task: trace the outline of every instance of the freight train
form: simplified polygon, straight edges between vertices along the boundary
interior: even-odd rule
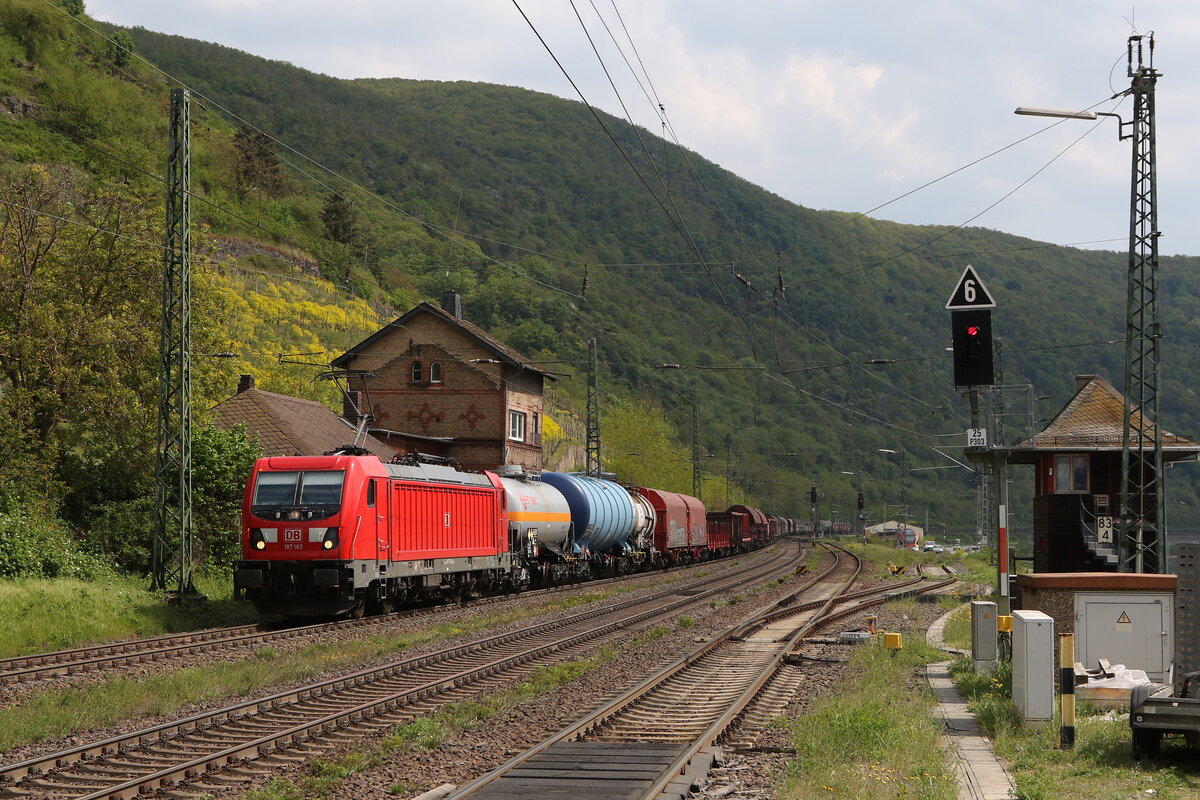
[[[512,465],[478,473],[414,460],[384,463],[374,455],[335,454],[258,459],[247,483],[243,506],[243,557],[235,571],[235,595],[251,600],[261,613],[299,617],[377,612],[436,598],[465,599],[479,595],[643,571],[749,551],[796,529],[796,522],[744,505],[709,513],[697,498],[657,489],[624,486],[612,480],[571,473],[527,473]]]

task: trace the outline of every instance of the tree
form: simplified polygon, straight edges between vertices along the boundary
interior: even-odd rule
[[[255,461],[263,454],[257,439],[249,439],[244,426],[239,424],[227,431],[208,426],[196,428],[193,441],[193,468],[194,512],[196,542],[195,553],[197,559],[215,567],[227,567],[240,557],[240,515],[244,488]]]
[[[345,244],[352,243],[358,231],[358,221],[352,205],[343,195],[333,192],[326,197],[323,207],[319,213],[319,217],[325,229],[326,236],[333,241]]]
[[[130,34],[122,28],[111,33],[109,49],[111,58],[115,67],[120,68],[127,66],[132,59],[134,51],[134,43]]]
[[[239,201],[243,201],[254,190],[269,196],[276,195],[284,186],[284,175],[273,147],[273,139],[268,133],[243,126],[235,132],[233,143],[235,154],[234,179],[234,189]]]

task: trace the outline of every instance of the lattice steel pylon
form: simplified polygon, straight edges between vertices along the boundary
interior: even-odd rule
[[[598,355],[596,337],[588,339],[588,365],[586,407],[586,453],[585,474],[592,477],[599,477],[601,472],[599,395],[598,390]]]
[[[1160,331],[1157,282],[1158,258],[1157,195],[1155,140],[1155,90],[1158,74],[1153,67],[1154,35],[1129,37],[1127,71],[1132,81],[1129,91],[1135,101],[1131,124],[1132,163],[1125,361],[1125,379],[1122,451],[1122,486],[1120,499],[1121,571],[1160,572],[1165,564],[1165,529],[1163,518],[1162,445],[1159,423]],[[1148,37],[1149,63],[1143,62],[1143,41]],[[1134,62],[1134,46],[1137,50],[1136,68]]]
[[[155,527],[152,540],[151,589],[172,592],[180,596],[196,596],[192,573],[192,436],[190,399],[191,287],[190,238],[190,136],[189,93],[181,88],[171,90],[170,130],[167,178],[166,227],[164,243],[155,504]]]
[[[701,500],[702,488],[702,479],[699,426],[698,419],[698,409],[696,401],[692,399],[691,403],[692,421],[692,452],[691,456],[692,466],[692,488],[694,497]]]

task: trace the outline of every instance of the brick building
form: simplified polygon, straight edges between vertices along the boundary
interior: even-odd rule
[[[334,367],[347,371],[351,401],[364,408],[369,404],[372,435],[401,452],[423,452],[455,458],[465,469],[491,469],[501,464],[518,464],[537,471],[543,467],[541,447],[544,381],[555,377],[462,317],[461,298],[456,292],[443,296],[442,308],[423,302],[332,361]],[[346,416],[354,414],[348,402]]]
[[[1125,398],[1105,379],[1094,374],[1076,375],[1077,392],[1043,430],[1013,446],[1008,455],[1009,464],[1032,464],[1035,468],[1033,513],[1035,573],[1118,571],[1124,543],[1117,541],[1116,526],[1123,480],[1122,453]],[[1200,445],[1184,437],[1161,430],[1162,464],[1195,459],[1200,452]],[[1145,572],[1162,572],[1165,564],[1145,564]],[[1145,436],[1142,447],[1153,448],[1153,428]],[[1156,542],[1145,542],[1162,555],[1167,550]],[[1150,503],[1149,498],[1132,502]]]

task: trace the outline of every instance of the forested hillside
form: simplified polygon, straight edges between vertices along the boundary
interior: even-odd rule
[[[996,296],[1004,382],[1034,384],[1038,416],[1049,416],[1070,397],[1075,373],[1098,372],[1121,384],[1125,255],[1053,247],[986,229],[908,226],[796,206],[651,133],[575,103],[513,87],[400,79],[342,81],[215,45],[143,31],[102,28],[73,0],[60,11],[38,0],[0,1],[0,194],[5,200],[0,241],[0,512],[40,515],[92,553],[106,553],[144,514],[152,458],[156,332],[168,89],[178,81],[193,90],[193,210],[197,223],[197,408],[231,394],[239,372],[254,373],[261,388],[336,401],[314,368],[280,361],[325,362],[390,317],[449,288],[463,292],[467,317],[562,373],[560,406],[581,405],[586,339],[596,336],[602,355],[606,464],[627,478],[686,491],[693,402],[708,474],[723,477],[730,454],[737,494],[789,514],[807,516],[807,486],[820,483],[823,515],[851,512],[854,472],[864,472],[869,509],[877,520],[899,498],[900,470],[951,465],[929,448],[961,447],[967,405],[952,389],[946,298],[966,263],[974,264]],[[1200,410],[1194,390],[1196,258],[1163,259],[1165,354],[1162,413],[1170,430],[1200,436]],[[907,472],[915,518],[973,529],[973,480],[963,469]],[[1172,524],[1199,525],[1193,471],[1174,470]],[[226,516],[235,475],[214,479],[213,501]],[[720,506],[726,487],[714,479],[704,499]],[[229,443],[220,439],[211,450],[219,462]]]

